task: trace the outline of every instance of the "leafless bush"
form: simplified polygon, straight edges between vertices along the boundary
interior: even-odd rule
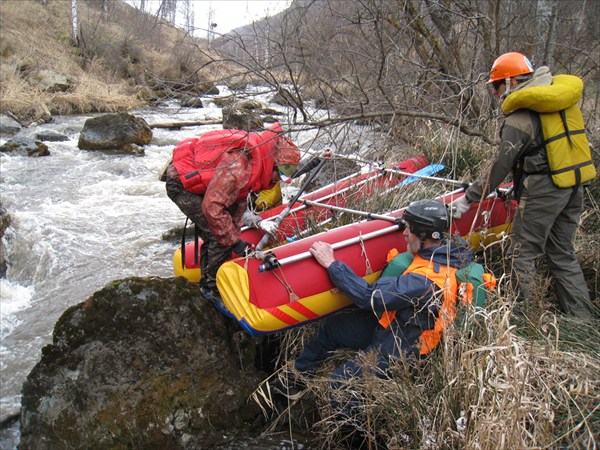
[[[597,95],[593,86],[600,76],[598,68],[598,36],[593,17],[598,14],[599,3],[586,1],[564,2],[546,1],[525,3],[505,0],[450,2],[415,0],[345,2],[333,0],[297,1],[286,12],[218,40],[214,44],[225,60],[235,62],[244,70],[255,75],[276,91],[284,87],[296,97],[297,118],[312,121],[305,106],[308,99],[315,99],[338,114],[337,120],[362,120],[375,126],[389,127],[392,137],[416,145],[415,131],[422,135],[428,130],[435,135],[438,129],[450,127],[476,141],[493,143],[496,137],[496,107],[485,86],[488,71],[497,55],[509,51],[520,51],[529,55],[536,66],[547,64],[557,73],[568,71],[584,78],[591,108],[587,109],[591,129],[597,128]],[[285,85],[275,74],[286,76]],[[323,126],[331,121],[320,121]]]

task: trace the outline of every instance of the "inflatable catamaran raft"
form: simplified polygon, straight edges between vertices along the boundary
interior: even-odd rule
[[[350,305],[350,300],[333,286],[326,271],[313,259],[308,250],[314,241],[325,241],[333,245],[337,259],[349,265],[356,273],[370,282],[377,279],[386,262],[388,251],[394,247],[401,253],[406,251],[406,243],[399,226],[388,220],[377,219],[364,221],[340,227],[275,248],[266,253],[266,258],[240,258],[229,261],[222,265],[217,274],[217,286],[225,304],[244,330],[253,335],[271,334],[316,320]],[[508,231],[516,208],[516,201],[494,196],[471,206],[470,210],[452,223],[451,233],[457,233],[469,240],[474,248],[494,241]],[[465,194],[461,189],[439,197],[445,204]],[[392,217],[402,217],[403,208],[388,214]]]
[[[441,165],[428,165],[427,159],[423,156],[418,156],[396,164],[389,169],[382,169],[360,174],[353,175],[302,196],[292,207],[288,214],[281,223],[276,236],[270,239],[272,243],[286,242],[286,238],[300,234],[308,228],[310,223],[316,224],[325,222],[332,217],[332,210],[325,206],[331,206],[344,207],[349,199],[366,197],[372,192],[377,192],[387,188],[391,188],[407,181],[408,174],[423,175],[430,175],[442,169]],[[199,281],[200,277],[199,258],[201,242],[192,241],[184,245],[175,251],[173,259],[174,270],[175,276],[182,276],[193,282]],[[263,230],[245,227],[240,235],[240,239],[255,245],[262,241],[265,234]],[[289,205],[284,204],[259,213],[262,219],[275,218],[285,210]],[[315,202],[320,205],[310,205],[306,202]]]

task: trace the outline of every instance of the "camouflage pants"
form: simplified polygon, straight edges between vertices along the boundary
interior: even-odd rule
[[[558,301],[564,312],[575,317],[588,318],[592,316],[592,307],[589,294],[582,271],[575,254],[574,240],[583,206],[583,187],[562,189],[555,187],[548,175],[536,174],[529,176],[525,179],[517,213],[512,225],[513,239],[512,255],[513,261],[513,269],[517,275],[520,294],[519,299],[525,302],[532,298],[534,290],[534,280],[536,273],[535,262],[538,257],[546,255],[549,269],[554,279]]]
[[[219,268],[224,262],[231,258],[232,252],[232,246],[228,246],[220,244],[210,230],[207,220],[202,211],[201,205],[204,197],[185,190],[178,176],[170,176],[167,171],[166,189],[168,196],[179,208],[195,225],[198,233],[203,242],[200,251],[200,264],[201,272],[200,287],[209,289],[216,292],[216,275]]]

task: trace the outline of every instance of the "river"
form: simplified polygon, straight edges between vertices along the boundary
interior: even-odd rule
[[[154,127],[152,142],[145,147],[145,156],[124,155],[112,152],[78,150],[78,137],[84,123],[91,115],[58,116],[50,123],[36,126],[35,131],[52,130],[67,135],[70,140],[61,142],[47,142],[51,156],[35,158],[0,153],[1,203],[13,219],[3,238],[7,252],[8,269],[6,278],[0,279],[1,296],[0,307],[0,417],[3,421],[19,412],[21,387],[28,374],[39,359],[42,347],[51,342],[54,325],[65,309],[84,300],[113,280],[134,276],[172,277],[172,256],[177,244],[163,239],[163,234],[182,226],[185,217],[166,195],[165,186],[158,178],[175,145],[183,139],[220,127],[216,125],[189,127],[176,131]],[[209,121],[222,119],[221,109],[204,98],[205,108],[181,109],[174,103],[147,110],[130,111],[151,124],[170,122]],[[18,427],[17,423],[0,433],[0,449],[13,449],[18,441]],[[311,141],[315,135],[311,130],[291,137],[301,144]],[[8,138],[1,138],[0,145],[4,144]],[[228,93],[221,86],[221,95]]]

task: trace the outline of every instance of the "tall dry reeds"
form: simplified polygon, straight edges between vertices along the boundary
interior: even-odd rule
[[[426,360],[411,363],[399,359],[392,366],[390,379],[377,378],[373,355],[360,355],[366,375],[359,379],[353,379],[342,389],[331,392],[329,375],[335,366],[356,355],[341,350],[315,377],[302,379],[306,386],[302,399],[271,405],[270,419],[274,430],[296,430],[312,418],[315,422],[310,424],[313,437],[321,448],[339,448],[341,433],[347,433],[347,429],[360,430],[374,448],[430,449],[567,448],[595,449],[600,431],[600,360],[597,345],[595,350],[577,348],[570,351],[562,349],[570,340],[568,319],[560,318],[551,313],[545,313],[533,324],[512,314],[512,296],[494,293],[484,310],[468,309],[464,326],[454,326],[448,330],[440,347]],[[293,330],[286,339],[293,350],[287,352],[282,378],[298,377],[292,366],[299,342],[307,338],[308,330]],[[333,395],[337,402],[355,402],[357,398],[363,399],[361,412],[344,423],[334,416],[330,407]],[[579,330],[597,343],[600,336],[596,324],[577,324]]]

